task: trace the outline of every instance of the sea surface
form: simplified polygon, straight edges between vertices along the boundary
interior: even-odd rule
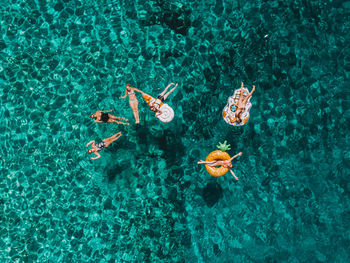
[[[350,127],[350,1],[340,0],[256,0],[252,1],[234,0],[95,0],[2,0],[0,8],[0,262],[294,262],[350,262]],[[156,97],[171,81],[180,85],[165,101],[175,110],[175,119],[169,123],[161,123],[138,94],[141,125],[136,125],[127,99],[121,99],[127,83]],[[242,81],[249,90],[255,85],[249,122],[241,127],[230,126],[222,119],[222,109]],[[244,153],[233,161],[235,174],[241,179],[237,182],[230,173],[218,178],[210,176],[203,165],[196,164],[225,140],[231,145],[230,154]],[[102,158],[91,161],[85,144],[92,140],[100,141],[118,132],[124,135],[101,153]],[[112,114],[130,119],[130,126],[94,123],[88,116],[96,111],[113,109]]]

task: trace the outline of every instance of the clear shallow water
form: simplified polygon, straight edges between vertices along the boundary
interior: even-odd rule
[[[64,1],[37,1],[1,3],[0,78],[1,120],[1,194],[0,259],[4,262],[223,262],[348,262],[350,208],[349,155],[349,76],[350,72],[349,23],[350,3],[342,1],[277,1],[246,3],[239,1],[129,1]],[[114,113],[134,120],[127,100],[120,100],[125,84],[129,83],[155,96],[170,82],[179,82],[180,86],[169,98],[169,103],[176,111],[176,118],[169,124],[160,124],[139,97],[142,126],[96,125],[87,116],[99,109],[114,109]],[[251,119],[243,128],[233,128],[221,119],[221,110],[241,81],[258,86],[252,100]],[[235,161],[235,172],[241,181],[235,182],[230,174],[214,179],[195,163],[216,148],[217,142],[225,140],[231,144],[230,155],[242,151],[244,155]],[[122,130],[124,137],[104,151],[101,159],[91,162],[84,146],[91,139],[100,140]]]

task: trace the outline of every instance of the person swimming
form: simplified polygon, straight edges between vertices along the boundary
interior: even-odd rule
[[[130,86],[130,84],[126,84],[126,87],[124,96],[121,96],[122,99],[126,98],[127,94],[129,97],[129,104],[133,112],[133,113],[135,120],[135,124],[137,124],[140,122],[139,119],[138,102],[135,92],[136,91],[142,93],[144,93],[143,92],[135,88]]]
[[[121,122],[116,120],[123,120],[127,121],[129,120],[122,117],[117,117],[108,113],[108,112],[112,112],[114,110],[110,110],[108,111],[98,111],[94,114],[90,115],[90,118],[95,119],[95,122],[100,123],[115,123],[125,125],[129,125],[129,123]]]
[[[100,158],[101,156],[98,152],[105,148],[106,148],[113,142],[117,140],[122,136],[121,132],[119,132],[108,138],[104,139],[99,143],[97,144],[96,145],[94,140],[86,144],[86,148],[87,147],[91,144],[91,149],[87,150],[89,154],[93,153],[98,157],[92,157],[89,159],[94,160]]]

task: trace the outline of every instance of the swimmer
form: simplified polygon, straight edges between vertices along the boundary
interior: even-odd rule
[[[161,105],[170,94],[175,90],[178,85],[178,83],[170,83],[165,89],[162,93],[160,93],[154,103],[153,103],[149,105],[151,110],[154,112],[156,117],[162,114],[161,110],[160,112],[160,107]],[[171,90],[167,92],[168,88],[172,86],[172,85],[176,85]]]
[[[219,166],[223,166],[224,168],[228,168],[233,176],[238,181],[239,179],[234,173],[231,169],[233,168],[232,161],[234,159],[237,157],[242,155],[242,151],[231,158],[227,160],[223,160],[205,161],[201,160],[196,164],[205,164],[211,167]]]
[[[245,108],[247,104],[248,99],[250,98],[255,90],[255,85],[253,85],[253,87],[250,93],[248,93],[244,99],[243,92],[244,86],[242,81],[241,84],[241,89],[240,96],[236,105],[234,102],[233,106],[234,104],[237,108],[235,112],[235,116],[233,120],[230,118],[231,121],[240,123],[241,121],[242,123],[241,116],[242,114],[245,110]]]
[[[91,144],[91,149],[87,150],[89,154],[93,153],[98,157],[92,157],[89,159],[94,160],[99,158],[102,156],[98,153],[104,148],[107,148],[111,143],[117,140],[122,136],[121,132],[117,133],[112,136],[103,140],[99,143],[97,144],[96,145],[94,140],[86,144],[86,148],[87,147]]]
[[[144,93],[143,92],[137,89],[130,86],[130,84],[126,84],[125,95],[120,97],[123,99],[125,99],[128,94],[129,98],[129,102],[130,106],[132,109],[135,120],[135,124],[138,124],[139,122],[138,102],[135,92],[136,91],[142,93]]]
[[[108,112],[112,112],[114,110],[110,110],[108,111],[98,111],[94,114],[90,115],[90,118],[95,119],[95,122],[100,123],[114,123],[126,125],[129,125],[129,123],[126,123],[118,121],[116,120],[123,120],[127,121],[129,120],[122,117],[117,117],[108,113]]]

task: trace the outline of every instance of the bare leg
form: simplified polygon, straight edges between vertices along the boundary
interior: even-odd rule
[[[164,95],[169,87],[170,86],[166,87],[164,91],[159,94],[159,96],[164,96]]]
[[[117,138],[118,136],[118,138],[122,136],[122,134],[123,133],[119,132],[118,133],[111,136],[110,138]]]
[[[133,112],[135,119],[135,124],[138,124],[140,122],[139,119],[139,114],[138,110],[137,110],[133,111]]]
[[[116,119],[120,120],[121,119],[127,121],[128,121],[128,119],[121,117],[117,116],[119,117],[109,114],[109,117],[114,120]]]
[[[163,96],[164,98],[164,100],[176,89],[177,85],[177,83],[174,88],[169,91],[168,93]]]
[[[117,140],[122,136],[121,132],[120,132],[116,134],[115,134],[112,136],[106,139],[104,139],[106,147],[107,147],[113,142]]]
[[[237,103],[239,105],[242,103],[243,99],[244,87],[243,82],[241,82],[240,93],[240,95],[238,96],[240,96]]]
[[[129,123],[127,123],[121,122],[113,119],[108,121],[109,122],[111,122],[123,125],[129,125]]]
[[[248,99],[250,98],[255,90],[255,86],[253,84],[253,89],[251,91],[246,97],[243,101],[243,104],[246,104]]]
[[[159,94],[159,96],[164,96],[164,95],[169,87],[176,84],[172,83],[170,83],[165,89],[162,93]]]
[[[131,109],[132,107],[134,117],[135,119],[135,123],[138,124],[139,122],[139,118],[138,105],[138,101],[131,103],[130,104]]]
[[[112,138],[111,143],[119,139],[119,137],[117,137],[113,139]]]
[[[230,170],[231,173],[238,182],[239,179],[230,168]]]
[[[128,119],[121,117],[116,117],[116,119],[121,120],[128,121]]]

